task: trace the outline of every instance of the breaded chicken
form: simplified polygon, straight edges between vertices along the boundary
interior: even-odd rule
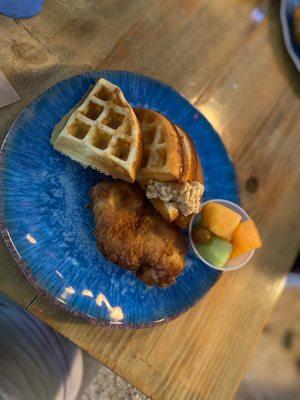
[[[96,185],[91,191],[93,210],[96,226],[95,233],[97,240],[98,247],[106,258],[124,268],[135,272],[139,278],[149,285],[167,286],[175,282],[175,277],[183,270],[186,251],[186,240],[179,228],[164,221],[144,196],[143,192],[136,186],[120,181],[102,182]]]

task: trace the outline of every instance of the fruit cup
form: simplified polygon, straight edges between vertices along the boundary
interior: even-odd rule
[[[222,271],[235,270],[241,268],[249,262],[253,255],[255,250],[250,251],[240,256],[230,259],[224,267],[219,267],[214,265],[210,263],[205,259],[204,259],[198,251],[193,240],[192,233],[193,227],[197,225],[201,219],[201,211],[200,213],[192,217],[189,226],[189,240],[190,246],[196,256],[204,263],[208,266],[215,269]],[[241,216],[241,222],[249,220],[250,218],[248,215],[241,207],[234,203],[226,200],[218,199],[214,199],[206,202],[201,206],[205,206],[207,204],[212,202],[214,203],[218,203],[228,208],[229,208],[237,213]]]

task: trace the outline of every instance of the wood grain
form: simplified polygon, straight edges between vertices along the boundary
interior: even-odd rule
[[[215,400],[232,398],[263,327],[284,285],[286,275],[297,253],[299,244],[299,179],[298,168],[300,116],[300,80],[283,47],[278,17],[278,3],[232,0],[228,1],[184,0],[141,2],[107,0],[100,2],[78,0],[71,2],[54,0],[48,2],[40,15],[30,20],[14,21],[0,16],[0,55],[5,64],[1,67],[22,97],[22,102],[0,111],[1,136],[8,127],[12,118],[29,100],[54,82],[72,74],[91,69],[110,68],[133,70],[154,76],[170,84],[185,95],[210,120],[221,136],[236,166],[240,184],[242,203],[258,223],[265,247],[257,253],[249,265],[242,270],[225,274],[209,294],[190,311],[166,325],[146,330],[113,331],[92,326],[53,307],[40,296],[30,305],[29,310],[73,341],[154,399],[202,399]],[[22,290],[26,285],[10,258],[3,255],[1,247],[1,277],[5,275],[5,284],[0,279],[0,288],[20,303]],[[252,9],[259,6],[265,11],[265,19],[259,23],[251,18]],[[28,298],[35,298],[33,289]]]
[[[11,256],[2,239],[0,241],[0,291],[14,300],[18,303],[25,308],[27,308],[37,296],[37,293],[34,287],[28,282],[20,271],[17,265],[13,260]]]

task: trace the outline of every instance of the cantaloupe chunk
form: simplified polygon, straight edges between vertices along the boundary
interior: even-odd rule
[[[241,220],[241,216],[237,213],[229,208],[221,204],[212,202],[207,204],[202,208],[201,222],[201,226],[208,229],[217,236],[231,243],[233,233],[239,224]]]
[[[262,246],[262,244],[259,233],[253,220],[246,220],[248,221],[241,222],[236,229],[233,234],[232,238],[233,250],[230,258],[236,257]]]

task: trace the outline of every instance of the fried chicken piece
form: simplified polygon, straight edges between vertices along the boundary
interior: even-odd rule
[[[186,251],[186,243],[182,232],[174,225],[166,223],[144,196],[142,191],[136,186],[120,181],[102,182],[92,188],[90,195],[92,199],[94,216],[96,224],[95,234],[99,248],[106,258],[124,268],[135,272],[139,278],[149,285],[167,286],[175,282],[175,277],[183,270]]]

